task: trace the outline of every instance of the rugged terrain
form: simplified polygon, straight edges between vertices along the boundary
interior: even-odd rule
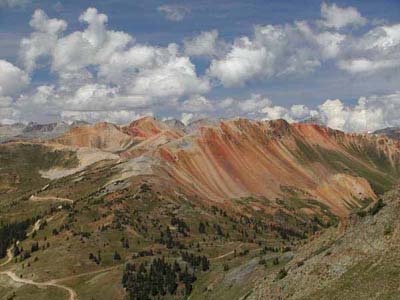
[[[43,138],[37,135],[28,139],[13,131],[2,128],[13,140],[0,144],[0,246],[0,299],[49,299],[280,299],[346,299],[353,287],[349,283],[358,271],[369,270],[360,280],[367,286],[374,273],[381,274],[391,260],[390,255],[381,256],[396,245],[396,191],[383,196],[396,186],[400,170],[400,143],[385,136],[362,134],[349,134],[312,124],[290,124],[282,120],[263,122],[243,119],[223,120],[202,120],[186,126],[175,120],[161,121],[146,117],[123,126],[108,123],[68,125],[68,129]],[[384,291],[386,299],[395,299],[392,284]],[[358,299],[380,299],[367,290]],[[51,126],[35,126],[46,131]],[[381,200],[382,196],[386,206],[381,209]],[[374,265],[363,265],[368,259]],[[372,233],[364,238],[360,234]]]
[[[400,241],[399,229],[400,205],[400,189],[395,189],[383,197],[383,204],[367,211],[351,214],[347,225],[328,229],[320,236],[298,250],[292,260],[284,267],[285,273],[284,278],[269,276],[262,281],[250,299],[372,299],[398,299],[399,295],[398,280],[400,275],[399,260],[400,253],[398,249]]]
[[[35,122],[31,122],[25,125],[21,123],[9,124],[0,124],[0,143],[3,142],[23,140],[35,140],[42,141],[52,139],[57,137],[63,134],[72,128],[81,126],[87,124],[86,122],[82,121],[77,121],[70,124],[64,122],[44,124],[40,124]]]

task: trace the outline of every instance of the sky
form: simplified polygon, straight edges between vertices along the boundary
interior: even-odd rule
[[[87,1],[63,0],[0,0],[0,123],[66,121],[83,120],[91,122],[106,121],[123,124],[145,115],[151,115],[161,119],[175,118],[187,123],[203,117],[222,118],[241,117],[262,120],[282,118],[294,122],[312,117],[320,119],[330,127],[346,131],[365,132],[391,126],[400,126],[400,0],[319,1],[311,0],[282,1],[270,0],[258,1],[198,0],[194,1],[116,0]]]

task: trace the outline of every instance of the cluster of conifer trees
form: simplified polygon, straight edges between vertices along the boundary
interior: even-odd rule
[[[7,249],[11,247],[16,241],[20,241],[26,239],[26,232],[30,225],[32,225],[37,219],[29,219],[24,221],[6,224],[0,222],[0,258],[6,257],[7,253]]]
[[[185,252],[181,252],[182,258],[187,263],[183,268],[176,260],[172,263],[167,262],[164,258],[155,258],[150,264],[142,263],[139,265],[127,263],[123,273],[122,283],[127,292],[128,300],[144,300],[163,299],[168,296],[180,298],[184,298],[190,294],[192,290],[192,284],[196,281],[195,270],[207,271],[210,264],[208,260],[205,256],[198,256]]]

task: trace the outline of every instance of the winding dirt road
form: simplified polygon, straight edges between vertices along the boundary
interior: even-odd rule
[[[123,265],[124,264],[120,264],[114,266],[102,269],[89,272],[83,273],[78,274],[65,277],[57,279],[52,280],[53,283],[63,282],[64,281],[81,277],[89,275],[93,275],[96,274],[110,271],[115,269]]]
[[[216,257],[210,258],[210,261],[218,260],[230,255],[234,254],[234,252],[239,250],[243,245],[244,244],[240,244],[235,250],[230,251],[226,253]]]
[[[56,279],[51,280],[44,282],[36,282],[32,280],[28,279],[21,278],[16,274],[10,270],[6,271],[0,272],[0,275],[6,275],[12,280],[16,282],[25,284],[32,285],[39,287],[49,287],[47,286],[56,287],[62,289],[68,292],[69,296],[69,300],[78,300],[76,292],[71,288],[67,286],[63,285],[58,282],[60,282],[80,277],[106,272],[113,270],[123,265],[124,264],[121,264],[102,269],[84,273],[73,275],[67,277]],[[7,265],[11,261],[13,257],[12,252],[12,248],[7,250],[7,260],[0,265],[0,267]]]
[[[0,275],[5,275],[9,277],[11,279],[16,282],[30,285],[34,285],[38,287],[46,287],[50,286],[60,288],[68,292],[69,294],[69,300],[77,300],[77,295],[75,291],[73,289],[63,285],[57,283],[53,280],[45,282],[35,282],[31,280],[18,277],[16,274],[10,271],[3,271],[5,272],[0,272]]]

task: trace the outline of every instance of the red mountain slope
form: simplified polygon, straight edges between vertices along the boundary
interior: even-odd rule
[[[156,170],[154,177],[167,177],[177,189],[208,201],[234,206],[236,199],[252,196],[264,200],[257,204],[266,209],[274,203],[285,200],[290,196],[293,201],[316,201],[325,205],[334,214],[344,216],[352,209],[365,203],[365,199],[375,200],[379,194],[391,187],[400,173],[400,144],[381,136],[349,134],[312,124],[289,124],[284,120],[268,121],[254,121],[239,119],[208,123],[204,122],[188,133],[147,116],[124,127],[120,127],[107,123],[102,123],[74,128],[55,142],[81,147],[93,147],[116,153],[128,159],[146,155],[157,159],[150,160]],[[309,208],[306,204],[302,212],[307,212]]]
[[[267,122],[259,122],[240,119],[221,122],[218,126],[201,127],[194,133],[160,147],[158,151],[159,157],[166,162],[165,167],[178,184],[194,194],[201,195],[205,198],[220,202],[230,199],[254,195],[274,200],[282,196],[282,187],[287,186],[299,188],[314,198],[329,206],[332,212],[338,215],[345,215],[354,206],[360,205],[357,199],[376,198],[373,187],[377,193],[393,180],[398,168],[400,153],[398,145],[390,144],[387,139],[368,136],[350,135],[315,125],[297,124],[290,125],[282,120]]]

